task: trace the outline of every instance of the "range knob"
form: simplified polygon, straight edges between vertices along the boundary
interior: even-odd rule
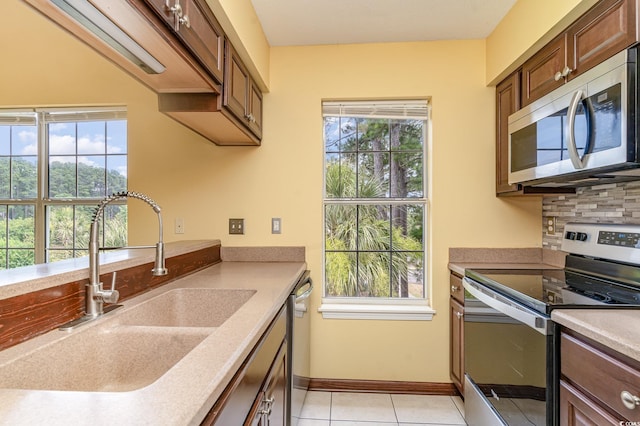
[[[588,237],[588,235],[587,233],[579,232],[576,235],[576,240],[581,241],[587,241]]]
[[[575,240],[576,238],[576,232],[568,231],[565,234],[565,239],[571,240]]]

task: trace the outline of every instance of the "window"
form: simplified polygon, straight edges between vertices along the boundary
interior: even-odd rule
[[[127,131],[126,110],[122,108],[102,108],[58,109],[0,110],[0,270],[87,255],[90,224],[93,212],[99,201],[110,193],[127,190]],[[101,247],[120,247],[126,245],[127,227],[126,201],[107,206],[101,225]]]
[[[425,185],[426,144],[428,105],[426,100],[417,101],[323,102],[325,167],[324,174],[324,305],[330,303],[409,304],[417,302],[424,306],[426,297],[425,282],[425,223],[427,207]]]

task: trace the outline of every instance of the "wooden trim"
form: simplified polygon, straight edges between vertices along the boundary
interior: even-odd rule
[[[309,390],[318,391],[347,392],[361,392],[382,393],[405,394],[433,395],[461,396],[453,383],[416,382],[398,381],[363,380],[341,379],[329,379],[311,378],[309,385]]]
[[[0,300],[0,350],[13,346],[54,329],[83,315],[84,309],[84,288],[89,278]],[[125,300],[217,263],[221,262],[220,245],[168,258],[165,262],[169,272],[166,276],[156,277],[151,276],[152,262],[118,271],[116,287],[120,293],[120,300]],[[111,282],[111,273],[101,275],[102,282]]]

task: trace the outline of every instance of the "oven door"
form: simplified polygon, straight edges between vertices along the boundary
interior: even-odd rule
[[[553,342],[552,323],[548,318],[524,307],[466,277],[463,281],[466,292],[464,319],[465,395],[465,419],[470,426],[509,425],[535,425],[544,426],[557,424],[555,382]]]

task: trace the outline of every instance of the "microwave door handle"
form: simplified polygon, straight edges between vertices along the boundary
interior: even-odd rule
[[[577,147],[575,137],[575,122],[578,106],[582,101],[584,94],[583,90],[579,90],[574,93],[569,105],[567,115],[567,138],[568,142],[567,145],[569,156],[574,168],[579,169],[583,169],[585,165],[577,150]],[[590,125],[589,127],[588,139],[590,139]]]

